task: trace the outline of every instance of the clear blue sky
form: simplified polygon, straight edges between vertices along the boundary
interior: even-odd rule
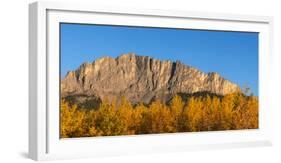
[[[92,62],[98,58],[105,56],[115,57],[125,53],[133,52],[138,55],[149,56],[162,60],[180,61],[186,64],[199,69],[204,72],[217,72],[225,78],[241,86],[248,86],[255,95],[258,95],[258,33],[238,32],[209,31],[205,30],[196,30],[156,28],[130,27],[76,24],[61,24],[61,76],[64,77],[68,71],[77,69],[83,62]]]

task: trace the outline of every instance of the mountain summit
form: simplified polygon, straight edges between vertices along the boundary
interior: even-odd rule
[[[139,56],[132,53],[128,54],[124,54],[116,58],[104,57],[96,60],[92,63],[83,63],[77,70],[68,72],[64,79],[61,82],[61,93],[62,97],[72,96],[76,95],[91,96],[97,97],[103,100],[106,99],[117,99],[124,96],[133,103],[141,102],[148,103],[154,99],[158,99],[167,101],[174,95],[178,93],[189,93],[206,92],[221,95],[225,95],[240,90],[240,88],[235,84],[225,79],[215,72],[208,73],[204,73],[197,69],[184,64],[178,61],[174,62],[168,60],[162,61],[146,56]]]

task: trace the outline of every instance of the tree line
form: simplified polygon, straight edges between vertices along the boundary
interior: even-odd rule
[[[251,129],[258,128],[258,98],[252,95],[248,96],[240,92],[236,92],[222,97],[205,95],[207,96],[191,96],[184,100],[181,96],[175,95],[169,103],[167,104],[157,100],[148,105],[141,103],[133,105],[124,97],[122,97],[120,104],[117,105],[116,101],[109,102],[107,99],[101,102],[98,109],[87,109],[79,108],[74,104],[72,105],[64,100],[61,100],[60,112],[60,138],[83,137],[124,135],[145,134],[169,133],[184,132],[213,131],[224,130]]]

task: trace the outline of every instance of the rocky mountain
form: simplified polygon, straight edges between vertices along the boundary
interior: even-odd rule
[[[120,99],[120,97],[124,96],[133,103],[141,102],[148,103],[153,99],[160,99],[166,101],[170,99],[174,95],[178,93],[185,93],[208,92],[220,95],[228,94],[240,90],[240,88],[235,84],[225,79],[216,72],[204,73],[197,69],[184,64],[178,61],[174,62],[168,60],[162,61],[146,56],[139,56],[132,53],[124,54],[116,58],[104,57],[96,60],[92,63],[83,63],[77,70],[68,72],[64,79],[61,82],[61,93],[62,97],[80,96],[81,97],[91,97],[98,98],[102,100],[106,99]]]

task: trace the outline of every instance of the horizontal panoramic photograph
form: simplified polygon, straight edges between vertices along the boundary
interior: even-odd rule
[[[258,33],[252,32],[221,31],[186,29],[106,25],[60,23],[60,134],[60,138],[90,137],[103,136],[117,136],[151,134],[195,132],[205,132],[231,130],[259,129],[258,84]]]

